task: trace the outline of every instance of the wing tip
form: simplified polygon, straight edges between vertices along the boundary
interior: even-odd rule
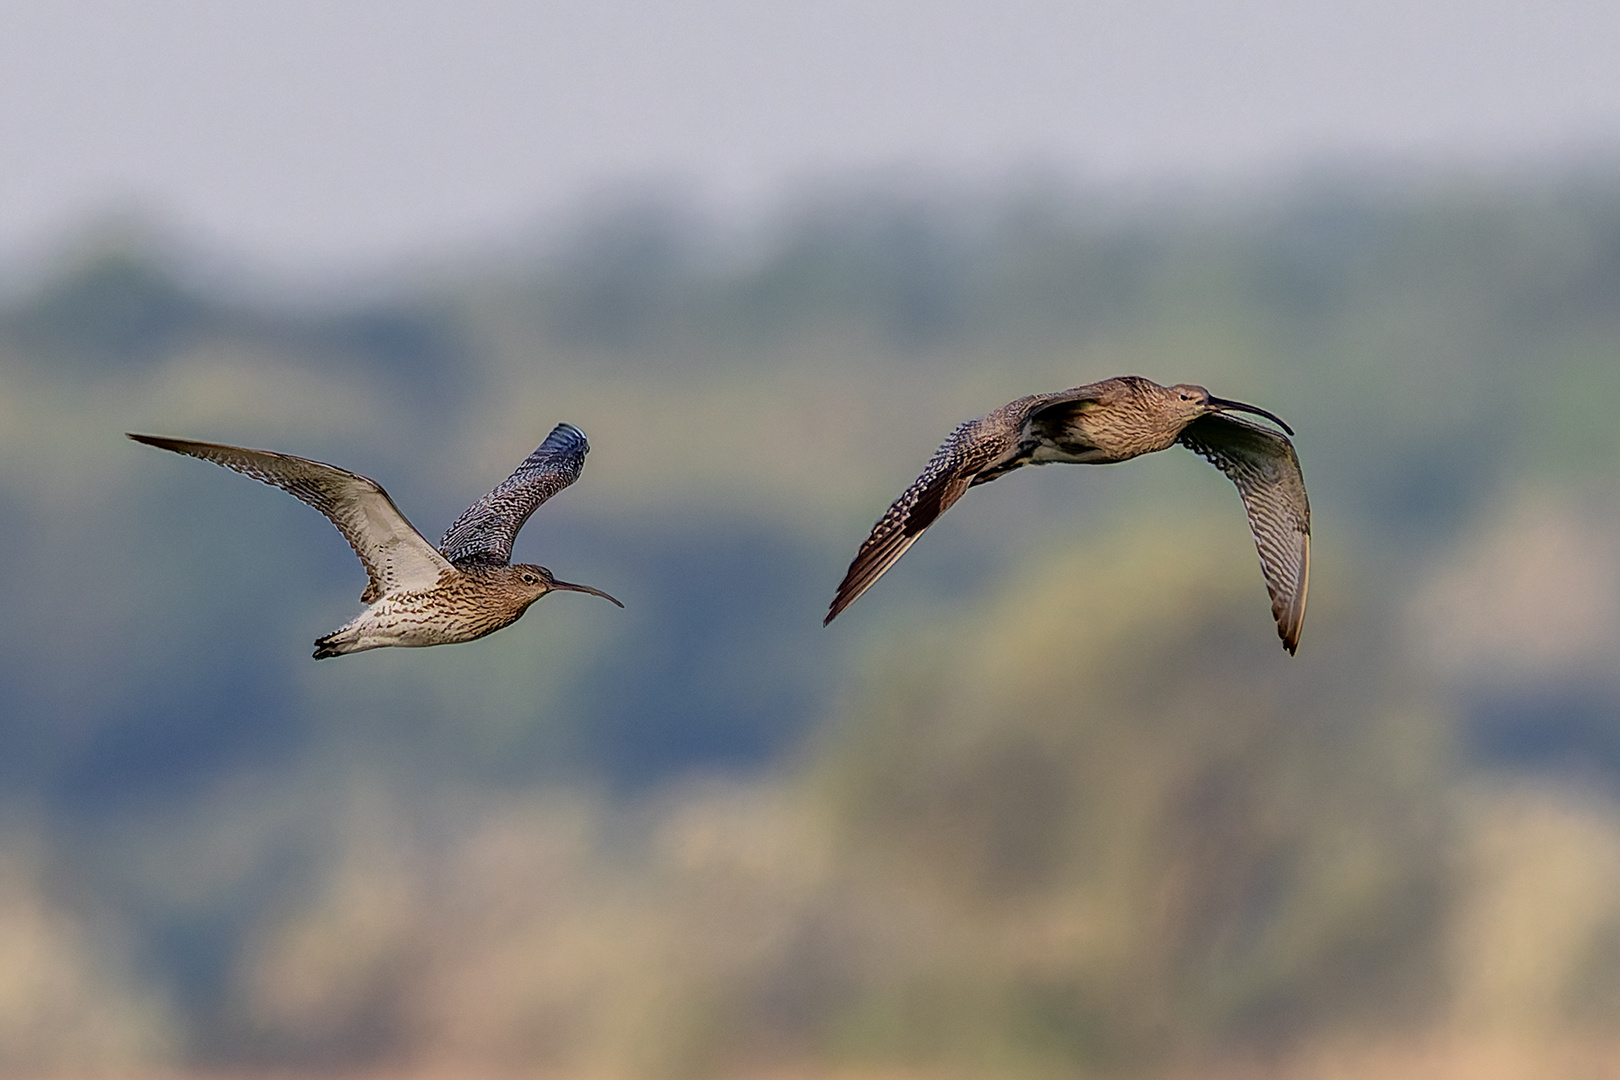
[[[825,626],[862,596],[906,553],[922,533],[910,534],[896,532],[880,539],[875,545],[872,537],[868,538],[850,565],[836,592],[823,625]]]
[[[560,422],[551,431],[541,445],[540,449],[565,450],[576,449],[581,453],[588,453],[590,448],[586,435],[579,427],[567,422]]]
[[[1296,654],[1301,635],[1303,623],[1303,606],[1296,603],[1286,607],[1276,607],[1273,612],[1279,638],[1285,651],[1291,656]]]
[[[825,627],[864,594],[898,557],[884,559],[885,552],[874,557],[874,552],[868,549],[870,538],[853,560],[836,590],[823,623]]]
[[[854,576],[854,566],[839,586],[824,618],[822,625],[827,626],[865,592],[871,583],[857,589],[851,589],[851,581]]]
[[[1310,532],[1303,532],[1301,536],[1301,570],[1298,588],[1288,607],[1277,613],[1278,629],[1284,647],[1291,656],[1296,654],[1303,626],[1309,587],[1310,569]]]
[[[1288,613],[1286,618],[1278,620],[1278,631],[1283,647],[1291,657],[1296,655],[1302,633],[1303,623],[1303,608],[1299,607]]]
[[[198,451],[222,445],[180,438],[129,432],[125,432],[126,437],[135,442],[187,456],[210,460],[207,455]],[[227,446],[223,449],[240,449]]]

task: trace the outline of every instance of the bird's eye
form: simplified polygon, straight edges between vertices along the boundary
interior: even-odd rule
[[[522,575],[523,582],[533,584],[538,580],[534,574],[526,573]]]

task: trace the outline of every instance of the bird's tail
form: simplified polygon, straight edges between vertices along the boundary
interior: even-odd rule
[[[343,655],[348,653],[363,650],[355,647],[359,640],[359,635],[353,628],[345,627],[319,638],[314,642],[315,648],[313,658],[319,660]]]

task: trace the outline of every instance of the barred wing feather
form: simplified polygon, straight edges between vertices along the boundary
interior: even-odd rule
[[[1184,430],[1178,441],[1212,463],[1237,485],[1251,525],[1280,638],[1291,655],[1296,651],[1304,617],[1309,577],[1310,509],[1297,454],[1286,436],[1267,428],[1222,413],[1199,417]]]
[[[500,566],[508,564],[516,535],[526,520],[541,504],[579,478],[589,446],[584,433],[571,424],[559,424],[510,477],[466,510],[446,532],[438,548],[452,564],[469,563]]]
[[[876,582],[894,564],[938,517],[961,497],[972,484],[976,473],[1001,449],[1006,439],[983,439],[983,420],[972,420],[961,424],[937,451],[919,476],[883,515],[857,553],[837,591],[823,623],[828,624]]]
[[[210,461],[285,491],[316,509],[332,521],[363,563],[370,580],[360,600],[369,604],[384,593],[398,588],[423,589],[434,586],[450,564],[404,517],[381,486],[369,478],[321,462],[272,451],[130,433],[128,437],[137,442]]]

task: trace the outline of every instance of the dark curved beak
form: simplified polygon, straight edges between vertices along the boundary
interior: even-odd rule
[[[575,591],[594,595],[608,600],[621,608],[625,607],[620,601],[608,594],[592,587],[555,580],[553,580],[550,587],[554,590]]]
[[[1294,435],[1292,428],[1285,422],[1275,415],[1263,409],[1243,403],[1211,396],[1208,400],[1208,405],[1212,411],[1224,410],[1241,411],[1265,417],[1279,426],[1290,436]]]

